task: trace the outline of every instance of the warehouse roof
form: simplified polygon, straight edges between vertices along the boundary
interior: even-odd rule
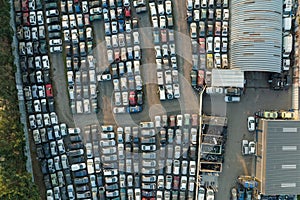
[[[235,70],[217,69],[213,69],[212,72],[212,82],[211,86],[216,87],[234,87],[243,88],[244,86],[244,72],[243,72],[240,70]]]
[[[263,133],[257,133],[266,135],[266,141],[261,145],[265,145],[264,150],[263,156],[265,161],[264,179],[263,186],[264,194],[299,194],[300,188],[300,121],[284,120],[264,120],[264,129]]]
[[[231,69],[239,69],[243,71],[256,71],[275,72],[279,73],[281,70],[282,44],[282,16],[283,0],[232,0],[231,7],[231,42],[230,40],[231,52],[230,56],[231,64]]]

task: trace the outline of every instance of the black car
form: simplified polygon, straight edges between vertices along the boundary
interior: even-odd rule
[[[138,91],[137,94],[137,103],[138,105],[142,105],[143,103],[143,92],[142,91]]]
[[[49,17],[51,18],[47,18],[47,24],[50,24],[59,23],[60,21],[59,17]]]
[[[28,57],[27,61],[28,65],[28,68],[33,71],[34,69],[35,71],[34,58],[32,57]]]
[[[28,74],[28,72],[23,72],[22,75],[22,81],[24,85],[29,85]]]
[[[74,183],[77,185],[83,184],[87,184],[89,181],[88,177],[84,177],[82,178],[76,178],[74,179]]]
[[[68,145],[68,148],[69,150],[82,149],[84,146],[82,142],[77,142],[79,143],[72,143]]]
[[[42,113],[48,113],[47,102],[48,101],[42,101],[41,103],[41,107]]]
[[[33,44],[33,48],[34,54],[39,54],[39,42],[37,41],[36,40]]]
[[[34,112],[33,105],[31,100],[30,100],[26,102],[26,106],[28,114],[33,114]]]
[[[49,112],[55,112],[54,101],[54,99],[53,98],[49,98],[48,100]]]
[[[196,158],[196,147],[194,146],[190,146],[189,151],[189,155],[191,159],[195,160]]]
[[[137,174],[135,177],[134,175],[134,184],[136,188],[140,188],[141,187],[140,184],[140,178]]]
[[[45,158],[45,156],[42,145],[37,145],[36,148],[37,155],[39,159],[41,159]]]
[[[46,84],[51,83],[50,74],[49,70],[45,70],[44,72],[43,70],[43,75],[44,81]]]
[[[98,187],[103,186],[103,178],[101,174],[97,174],[96,177],[97,175],[97,185],[100,186]]]
[[[48,127],[47,129],[47,133],[48,139],[49,140],[51,141],[55,139],[53,135],[53,131],[52,127]]]
[[[87,170],[82,170],[74,172],[74,177],[78,178],[79,177],[83,177],[87,175],[87,173],[88,175]]]
[[[80,157],[71,157],[69,160],[71,165],[72,164],[73,164],[85,162],[85,158],[82,156],[78,156]]]
[[[89,190],[90,189],[88,185],[85,185],[81,186],[77,186],[76,189],[77,192],[84,192]]]
[[[51,156],[50,148],[49,143],[44,143],[43,146],[44,153],[46,158],[50,158]]]
[[[36,84],[35,72],[31,72],[33,73],[30,73],[29,78],[30,76],[30,83],[32,84]]]
[[[48,52],[47,44],[45,40],[41,40],[40,43],[39,50],[41,54],[47,54]],[[49,36],[50,38],[50,35]]]
[[[51,180],[50,181],[50,176],[48,173],[46,176],[45,174],[43,178],[46,189],[52,189]]]
[[[49,35],[50,40],[51,39],[61,38],[61,33],[59,32],[49,32],[48,37]]]
[[[119,183],[114,183],[116,184],[106,184],[105,188],[107,189],[105,190],[111,190],[111,191],[119,189],[118,184]]]
[[[75,142],[82,142],[82,140],[80,136],[81,135],[76,135],[74,136],[70,136],[70,140],[72,143]]]
[[[68,196],[66,189],[66,187],[60,187],[60,196],[62,200],[68,200],[69,199]]]
[[[72,184],[73,183],[70,170],[69,169],[65,169],[67,170],[64,170],[65,178],[66,185]]]
[[[48,163],[46,159],[45,159],[41,161],[41,170],[43,174],[48,174],[49,173],[48,168]]]
[[[27,60],[25,56],[22,56],[20,59],[20,66],[22,71],[25,72],[27,71]],[[24,84],[24,81],[23,82]]]

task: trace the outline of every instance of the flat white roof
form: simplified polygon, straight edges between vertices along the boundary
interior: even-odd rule
[[[244,86],[244,72],[240,70],[236,70],[220,69],[212,69],[212,87],[234,87],[243,88]]]

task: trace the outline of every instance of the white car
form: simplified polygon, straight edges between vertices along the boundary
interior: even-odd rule
[[[211,189],[207,189],[206,194],[206,199],[209,200],[214,200],[214,191]]]
[[[92,144],[90,143],[86,143],[85,147],[86,145],[86,150],[87,158],[92,158],[93,157]]]
[[[248,141],[249,140],[242,140],[242,155],[248,155],[249,153],[249,145],[247,144],[249,144]]]
[[[155,151],[156,149],[156,145],[141,145],[142,150],[145,151]]]
[[[58,120],[57,116],[55,112],[51,112],[53,113],[50,113],[50,117],[52,125],[53,124],[58,124]]]
[[[165,1],[165,11],[167,15],[171,15],[172,13],[172,4],[170,0],[166,0],[168,1]]]
[[[180,190],[185,191],[187,187],[187,176],[183,176],[181,177]]]
[[[50,47],[50,53],[61,53],[62,51],[62,47],[60,46],[52,46],[54,47]]]
[[[190,167],[189,172],[190,176],[194,176],[196,173],[196,162],[194,161],[190,161]]]
[[[194,39],[198,38],[197,37],[197,26],[195,22],[194,22],[190,24],[190,37]]]
[[[111,22],[111,27],[113,35],[114,34],[118,33],[118,25],[116,21],[112,21],[114,22]]]
[[[134,33],[133,31],[133,41],[134,45],[139,44],[140,44],[139,36],[139,32],[135,31]]]
[[[220,50],[221,42],[220,37],[215,37],[214,40],[214,52],[220,52]]]
[[[174,163],[173,167],[173,171],[174,175],[179,175],[180,161],[178,160],[174,160],[173,165]]]
[[[253,132],[251,131],[255,131],[255,118],[253,116],[249,116],[247,120],[248,130],[248,131]]]
[[[203,187],[199,187],[198,196],[198,200],[204,200],[205,194],[205,189]]]
[[[255,154],[256,152],[256,143],[254,141],[250,141],[249,144],[249,154]]]
[[[50,69],[50,65],[48,55],[44,55],[43,57],[42,55],[42,61],[43,69]]]
[[[62,45],[62,40],[60,39],[52,39],[50,40],[49,41],[49,45],[52,46]]]
[[[86,164],[84,163],[77,163],[79,164],[75,164],[71,165],[71,169],[72,171],[76,171],[81,170],[86,168]]]
[[[152,16],[152,20],[153,28],[158,28],[159,27],[158,24],[158,20],[157,16]]]
[[[229,9],[223,9],[223,20],[224,20],[228,21],[229,19]]]

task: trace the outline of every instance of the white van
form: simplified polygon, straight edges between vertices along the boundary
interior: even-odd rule
[[[284,17],[283,20],[283,31],[290,31],[291,30],[292,20],[291,16],[287,17]]]

